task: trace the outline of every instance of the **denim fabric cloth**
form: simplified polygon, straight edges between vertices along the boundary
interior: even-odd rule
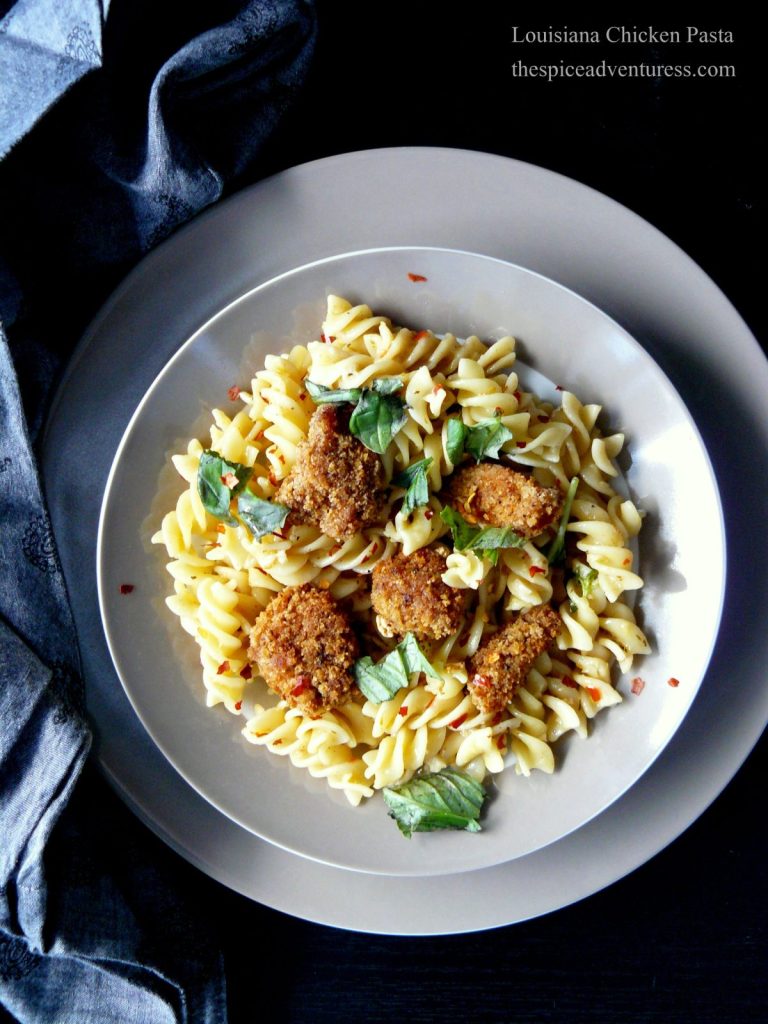
[[[227,1018],[223,966],[209,924],[199,916],[194,895],[177,885],[172,857],[126,812],[86,761],[91,737],[84,711],[76,636],[35,462],[34,447],[56,380],[79,334],[105,297],[137,259],[180,224],[242,180],[305,76],[314,43],[315,21],[310,0],[223,0],[216,4],[159,4],[141,0],[22,0],[0,3],[0,358],[0,1003],[19,1022],[222,1022]],[[88,814],[99,800],[98,822]]]

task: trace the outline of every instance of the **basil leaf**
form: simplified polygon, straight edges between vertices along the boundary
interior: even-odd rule
[[[412,833],[445,829],[465,830],[476,833],[481,830],[478,820],[487,794],[482,785],[464,771],[450,767],[436,773],[418,776],[398,786],[383,788],[383,795],[393,817],[403,835],[410,839]]]
[[[585,598],[590,596],[598,580],[598,571],[595,569],[590,569],[583,574],[577,570],[575,574],[580,584],[582,594]]]
[[[423,673],[430,678],[439,680],[439,675],[424,654],[416,638],[412,633],[408,633],[396,648],[400,653],[406,672],[410,674],[417,672]]]
[[[459,550],[465,550],[477,532],[477,528],[466,522],[462,515],[450,506],[446,505],[441,509],[440,514],[441,519],[450,527],[453,539],[454,547]]]
[[[484,555],[494,565],[498,564],[498,550],[516,547],[523,547],[528,539],[520,535],[510,527],[477,527],[468,523],[458,511],[448,506],[441,508],[440,516],[451,529],[455,549],[462,550],[482,551]]]
[[[570,482],[569,486],[564,502],[557,533],[547,553],[547,559],[550,564],[555,564],[563,560],[565,551],[565,536],[572,505],[578,486],[579,479],[576,475]]]
[[[512,440],[514,436],[512,432],[502,424],[499,418],[481,422],[467,429],[467,436],[464,443],[464,449],[466,453],[473,456],[478,464],[485,458],[498,458],[500,447],[507,441]]]
[[[360,659],[354,665],[353,672],[358,688],[373,703],[380,703],[392,699],[399,690],[410,685],[409,675],[418,672],[423,672],[431,678],[439,680],[439,676],[423,653],[413,633],[408,633],[396,648],[375,664],[368,655]]]
[[[410,512],[417,508],[428,504],[429,498],[429,491],[427,475],[427,470],[432,463],[433,459],[429,457],[412,464],[391,480],[395,486],[406,488],[406,492],[402,508],[406,512]]]
[[[445,445],[446,451],[446,455],[451,464],[455,466],[460,461],[464,454],[464,447],[468,429],[461,419],[451,418],[447,420],[446,441]]]
[[[376,378],[372,383],[372,389],[381,395],[385,396],[393,394],[402,388],[403,382],[401,378],[395,377]]]
[[[496,417],[469,427],[459,419],[451,419],[447,420],[446,445],[446,456],[454,467],[465,454],[471,455],[478,463],[487,458],[498,458],[501,446],[514,437],[513,433],[501,423],[500,418]]]
[[[400,652],[396,648],[375,665],[369,655],[358,660],[354,665],[353,672],[358,687],[365,697],[377,704],[393,698],[398,691],[409,684],[409,679]]]
[[[237,521],[230,512],[230,504],[234,496],[242,490],[254,472],[251,468],[241,464],[224,460],[218,453],[212,450],[205,450],[200,457],[197,479],[197,489],[203,505],[207,512],[231,526],[238,526]],[[230,475],[236,478],[235,486],[229,486],[223,479]]]
[[[248,488],[238,496],[237,511],[242,521],[254,537],[258,539],[279,529],[284,525],[290,510],[287,506],[259,498],[253,491]]]
[[[359,388],[347,389],[332,389],[305,379],[304,387],[316,405],[325,404],[357,403],[361,396],[363,390]]]
[[[375,390],[364,389],[350,420],[350,430],[353,435],[359,438],[366,447],[379,454],[384,454],[392,439],[406,422],[405,404],[401,398],[392,394],[382,394]]]

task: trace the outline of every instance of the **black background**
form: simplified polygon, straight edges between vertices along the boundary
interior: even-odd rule
[[[725,6],[716,22],[697,15],[616,14],[610,22],[523,5],[503,11],[483,2],[451,14],[445,4],[347,5],[326,0],[318,5],[321,33],[313,71],[299,101],[268,145],[256,177],[329,154],[385,146],[432,145],[481,150],[522,159],[578,179],[630,207],[678,243],[713,277],[759,337],[763,336],[763,300],[758,264],[762,235],[756,132],[763,65],[757,28]],[[271,1011],[290,1021],[412,1020],[670,1022],[765,1021],[766,845],[755,824],[764,802],[766,752],[764,740],[723,795],[679,840],[634,874],[581,903],[540,919],[483,934],[429,939],[367,938],[294,921],[216,888],[212,896],[227,958],[232,1017],[237,1023]],[[512,30],[553,28],[600,29],[616,23],[631,27],[731,29],[735,43],[693,46],[512,45]],[[734,64],[735,78],[548,81],[512,77],[512,63],[597,63],[604,58],[613,63]],[[287,985],[261,984],[275,971],[287,972]]]

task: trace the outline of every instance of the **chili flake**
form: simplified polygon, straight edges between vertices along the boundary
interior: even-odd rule
[[[425,330],[420,330],[415,334],[413,338],[413,342],[417,342],[429,335],[429,331]]]
[[[239,386],[234,385],[228,389],[228,396],[230,400],[234,401],[238,399],[240,395],[241,390]]]
[[[631,692],[636,695],[638,695],[642,692],[645,687],[645,681],[640,677],[636,677],[632,679],[631,686]]]
[[[529,574],[532,578],[540,574],[546,574],[546,569],[538,566],[529,566]]]
[[[252,678],[252,668],[250,665],[246,665],[241,670],[239,674],[244,680],[248,680]]]
[[[464,723],[468,716],[466,712],[456,718],[456,719],[449,724],[451,728],[457,729]]]
[[[523,441],[517,441],[516,443],[516,447],[519,448],[525,448],[527,444],[527,442]]]
[[[558,385],[555,386],[555,390],[560,391],[562,392],[564,389],[564,387],[558,384]]]
[[[601,691],[596,687],[586,687],[587,691],[592,699],[595,703],[599,703],[601,699]]]
[[[306,673],[301,673],[296,678],[298,683],[291,689],[291,695],[297,697],[311,687],[311,676]]]
[[[405,705],[403,705],[399,708],[398,713],[399,715],[404,717],[407,716],[409,708]]]
[[[672,677],[668,679],[668,685],[674,688],[678,687],[680,684],[678,679],[674,677]]]
[[[234,706],[236,711],[240,711],[242,708],[242,704],[243,704],[242,700],[240,700],[236,702]]]
[[[424,514],[424,516],[427,521],[431,520],[434,516],[434,510],[430,508],[426,508]]]
[[[230,671],[230,663],[227,659],[218,666],[217,671],[217,676],[224,673]]]
[[[222,484],[231,489],[236,487],[238,484],[238,479],[236,475],[231,472],[227,472],[220,477]]]
[[[428,280],[424,275],[416,274],[409,272],[407,276],[408,276],[409,280],[413,282],[425,282]]]
[[[571,677],[566,675],[561,678],[561,682],[566,686],[574,689],[578,689],[578,685]]]
[[[130,594],[135,589],[133,584],[122,583],[119,588],[119,591],[121,595]]]

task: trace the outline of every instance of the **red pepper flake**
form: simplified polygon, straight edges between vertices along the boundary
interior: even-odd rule
[[[217,671],[217,676],[224,673],[230,671],[230,663],[227,659],[218,666]]]
[[[124,595],[132,593],[135,585],[131,584],[124,583],[120,585],[119,590],[120,594]]]
[[[564,391],[564,387],[558,384],[558,385],[555,386],[555,390],[560,391]]]
[[[529,566],[529,574],[532,578],[540,574],[546,574],[546,570],[542,567],[536,566]]]
[[[236,487],[238,484],[238,479],[236,475],[231,472],[227,472],[220,477],[222,483],[227,487],[231,489]]]
[[[327,336],[323,333],[321,333],[321,341],[324,343],[331,343],[336,340],[336,336]]]
[[[496,743],[497,749],[501,750],[505,747],[506,743],[506,737],[502,732],[497,738]]]
[[[449,724],[451,728],[457,729],[464,723],[468,716],[466,712],[456,718],[456,719]]]
[[[242,704],[243,704],[242,700],[240,700],[236,702],[234,706],[236,711],[240,711],[242,708]]]
[[[241,389],[238,385],[234,385],[228,389],[228,396],[230,400],[235,401],[239,398]]]
[[[494,410],[495,415],[499,416],[503,413],[501,412],[503,411],[501,407],[497,406]]]
[[[298,397],[299,397],[300,402],[301,401],[305,400],[307,396],[305,391],[301,391]]]
[[[415,283],[418,282],[426,282],[428,279],[424,275],[416,274],[409,272],[407,276],[408,276],[409,280]]]
[[[244,680],[248,680],[252,678],[252,668],[250,665],[246,665],[241,670],[239,674]]]
[[[640,677],[636,677],[632,679],[631,686],[631,692],[636,695],[640,695],[645,687],[645,681]]]
[[[571,677],[566,675],[561,678],[561,682],[566,686],[574,689],[578,689],[578,685]]]
[[[517,441],[516,443],[516,447],[519,448],[525,448],[527,444],[527,442],[523,441]]]
[[[667,680],[669,686],[674,688],[679,687],[680,683],[678,679],[674,677],[672,677]]]
[[[407,716],[409,710],[407,706],[406,705],[402,705],[398,710],[398,714],[404,717]]]
[[[627,566],[631,565],[631,557],[627,557],[629,558],[624,559],[622,563],[623,566]]]
[[[426,508],[424,514],[424,516],[427,521],[431,520],[434,516],[434,510],[430,508]]]
[[[515,398],[518,402],[520,401],[522,396],[520,391],[518,390],[517,390],[513,392]]]
[[[296,678],[297,682],[290,692],[292,696],[297,697],[311,687],[311,676],[306,673],[301,673]]]
[[[225,534],[226,528],[223,524],[217,524],[215,528],[217,533],[221,534]]]
[[[595,703],[599,703],[601,699],[601,691],[596,687],[586,687],[587,691],[592,699]]]
[[[413,342],[417,342],[429,335],[429,331],[425,330],[420,330],[415,334],[413,338]]]
[[[271,485],[277,487],[279,482],[271,471],[268,475],[268,479]]]
[[[282,739],[277,739],[273,741],[273,746],[281,745],[283,743]],[[266,735],[266,733],[262,734],[259,735]]]

